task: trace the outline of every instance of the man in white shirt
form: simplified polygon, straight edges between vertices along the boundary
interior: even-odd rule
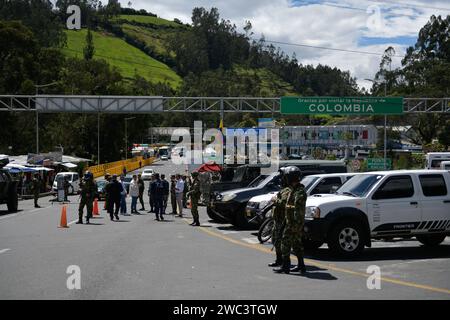
[[[183,217],[183,198],[184,186],[184,182],[180,174],[177,174],[176,177],[175,193],[176,197],[177,204],[178,210],[178,217]]]

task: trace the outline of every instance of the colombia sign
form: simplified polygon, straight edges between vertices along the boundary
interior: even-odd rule
[[[368,115],[401,114],[403,113],[403,97],[281,97],[281,114],[333,114]]]

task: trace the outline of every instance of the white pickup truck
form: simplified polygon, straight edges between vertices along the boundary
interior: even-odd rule
[[[336,195],[327,197],[308,197],[305,220],[305,240],[320,245],[326,242],[331,250],[337,255],[349,257],[357,255],[362,252],[365,246],[371,247],[371,239],[381,239],[391,237],[409,237],[414,236],[423,244],[429,246],[439,245],[450,233],[450,172],[441,170],[407,170],[401,171],[372,172],[356,175],[339,189]]]

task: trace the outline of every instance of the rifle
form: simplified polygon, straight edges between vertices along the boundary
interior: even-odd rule
[[[282,235],[286,225],[286,218],[285,218],[280,228],[275,241],[273,241],[273,245],[271,249],[272,252],[273,250],[278,243],[278,241],[281,241]]]

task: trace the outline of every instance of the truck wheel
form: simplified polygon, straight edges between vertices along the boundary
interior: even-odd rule
[[[321,247],[323,245],[323,241],[316,241],[307,239],[303,239],[303,245],[305,250],[310,251],[314,251]]]
[[[420,235],[416,236],[416,239],[421,243],[426,246],[437,246],[439,245],[445,240],[446,236],[447,235],[434,234],[430,234],[432,235]]]
[[[7,206],[10,213],[14,213],[17,212],[18,208],[18,197],[17,192],[13,192],[15,191],[11,192],[10,191],[10,195],[8,198]]]
[[[224,219],[214,213],[215,212],[208,207],[207,208],[207,214],[209,218],[215,222],[224,223],[228,223]]]
[[[333,254],[347,258],[354,257],[358,255],[363,251],[364,247],[364,238],[363,229],[359,223],[351,221],[344,221],[338,223],[332,228],[328,238],[328,245]]]

